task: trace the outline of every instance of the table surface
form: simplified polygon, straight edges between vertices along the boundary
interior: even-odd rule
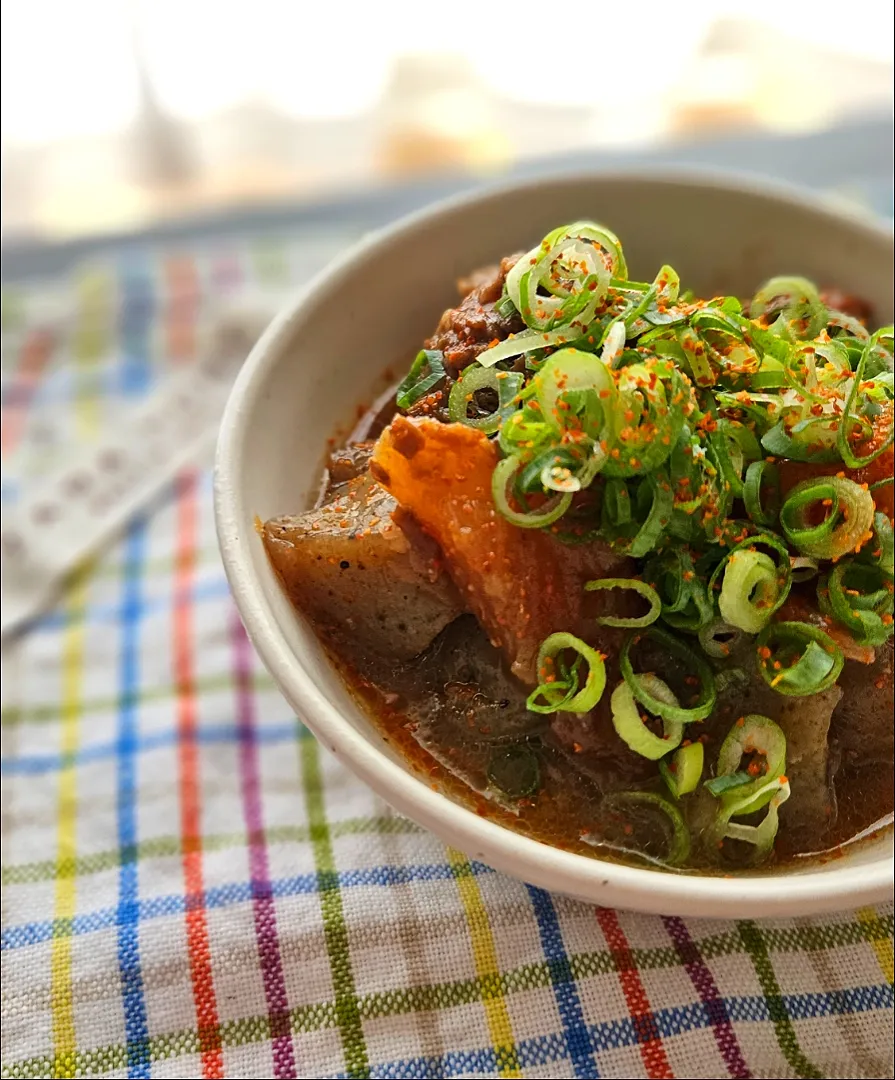
[[[392,811],[321,749],[283,702],[251,650],[227,592],[215,547],[208,470],[185,468],[161,498],[130,524],[124,537],[75,574],[62,603],[3,653],[2,766],[2,1067],[4,1076],[172,1076],[883,1077],[892,1075],[893,905],[813,919],[722,922],[652,917],[586,906],[505,878],[444,845]],[[159,228],[143,235],[6,249],[3,267],[3,503],[8,506],[79,447],[97,441],[107,420],[195,357],[208,308],[249,292],[301,283],[337,249],[372,227],[469,181],[455,180],[305,209],[281,207]],[[656,152],[649,159],[749,168],[824,187],[886,215],[892,211],[891,125],[870,123],[812,139],[736,141]]]

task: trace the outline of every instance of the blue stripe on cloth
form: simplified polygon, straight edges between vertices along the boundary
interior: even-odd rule
[[[124,617],[123,605],[119,603],[99,603],[88,606],[83,615],[85,625],[96,623],[109,623],[117,626]],[[193,602],[222,598],[229,594],[229,588],[222,574],[197,585],[191,596]],[[41,632],[62,630],[65,625],[65,615],[57,610],[48,613],[29,625],[29,632]],[[143,605],[143,613],[144,617],[169,608],[171,603],[170,594],[162,593],[156,596],[145,598]]]
[[[7,928],[0,936],[0,950],[5,951],[27,947],[48,940],[61,931],[75,935],[94,933],[117,924],[117,908],[105,908],[67,920],[48,920]],[[452,880],[455,875],[452,868],[446,863],[397,866],[382,866],[341,872],[333,877],[340,889],[367,887],[390,887],[418,881]],[[207,889],[204,899],[206,909],[219,909],[254,900],[251,882],[233,882]],[[186,901],[181,894],[170,894],[140,901],[136,904],[139,922],[185,913]],[[320,885],[317,873],[277,879],[271,883],[271,894],[276,898],[315,893]],[[471,862],[471,867],[478,876],[495,872],[481,863]]]
[[[141,601],[141,577],[146,545],[147,523],[141,518],[131,526],[126,543],[121,661],[120,668],[120,703],[118,724],[117,793],[118,838],[120,863],[119,880],[119,900],[116,915],[118,930],[118,961],[124,1012],[129,1077],[149,1077],[151,1067],[147,1014],[140,958],[136,783],[140,635],[142,614]]]
[[[587,1078],[600,1076],[593,1054],[593,1048],[583,1014],[576,981],[573,975],[554,904],[548,892],[529,885],[527,887],[537,921],[543,951],[548,964],[555,999],[564,1030],[569,1053],[576,1077]]]
[[[498,1061],[493,1048],[482,1048],[477,1050],[453,1052],[431,1058],[418,1057],[371,1064],[371,1078],[434,1078],[498,1073]],[[781,1001],[791,1017],[798,1018],[851,1014],[892,1007],[892,988],[874,985],[829,994],[811,993],[784,996]],[[520,1065],[525,1070],[570,1059],[569,1041],[555,1034],[516,1041],[515,1046]],[[710,1027],[712,1022],[710,1010],[700,1003],[690,1007],[657,1010],[654,1014],[661,1037],[675,1036]],[[602,1051],[642,1045],[642,1035],[632,1019],[588,1025],[590,1041]],[[766,998],[757,996],[745,998],[725,998],[732,1020],[767,1022],[771,1019]],[[584,1077],[599,1077],[595,1063],[593,1072],[578,1074]]]
[[[119,739],[80,748],[72,754],[59,753],[27,755],[17,758],[7,758],[0,762],[0,775],[9,776],[26,774],[35,775],[58,770],[71,764],[82,765],[115,757],[121,753],[121,743]],[[133,750],[139,754],[176,745],[179,740],[179,733],[175,730],[157,732],[143,736],[135,735],[133,739]],[[238,738],[238,727],[232,723],[216,725],[207,725],[196,732],[196,741],[201,744],[235,743]],[[269,744],[295,740],[295,720],[259,728],[257,736],[259,742]]]
[[[476,1050],[453,1052],[436,1057],[400,1059],[371,1065],[371,1078],[433,1078],[495,1073],[499,1070],[496,1055],[491,1047]],[[892,993],[885,994],[886,987],[874,985],[831,994],[800,994],[783,997],[783,1003],[790,1015],[796,1018],[857,1013],[891,1006]],[[515,1047],[521,1067],[528,1069],[568,1060],[571,1056],[568,1040],[554,1034],[516,1041]],[[689,1008],[662,1009],[654,1013],[661,1035],[665,1037],[683,1034],[712,1026],[710,1011],[699,1003]],[[641,1034],[632,1020],[628,1019],[588,1025],[590,1040],[602,1050],[616,1050],[642,1044]],[[757,997],[724,999],[731,1010],[731,1019],[766,1023],[770,1018],[766,998]],[[600,1076],[595,1063],[592,1071],[576,1074],[587,1078]],[[836,998],[845,1008],[836,1008],[833,1003]]]

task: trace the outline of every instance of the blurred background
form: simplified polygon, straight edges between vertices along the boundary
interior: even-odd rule
[[[500,6],[459,0],[447,5],[415,5],[387,0],[333,4],[258,0],[238,6],[195,0],[5,0],[3,7],[2,229],[4,241],[59,239],[138,228],[204,213],[333,197],[438,175],[492,176],[555,155],[614,153],[761,134],[792,137],[892,114],[893,14],[889,0],[820,4],[779,0],[679,0],[675,3],[553,5],[522,0]]]

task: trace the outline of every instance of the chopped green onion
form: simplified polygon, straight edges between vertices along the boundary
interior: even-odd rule
[[[837,559],[858,548],[869,538],[875,509],[873,499],[868,490],[851,480],[843,477],[825,477],[803,481],[791,489],[780,510],[780,523],[787,538],[802,554],[823,559]],[[828,511],[820,524],[813,524],[810,519],[811,509]]]
[[[718,797],[730,791],[742,788],[752,783],[754,778],[748,773],[744,771],[738,771],[733,773],[717,776],[705,782],[704,786],[713,795]]]
[[[776,465],[765,460],[751,462],[747,468],[743,488],[743,498],[747,513],[751,520],[759,525],[768,526],[773,525],[779,512],[780,502],[780,483],[779,472]],[[762,496],[763,485],[767,492],[763,500]]]
[[[634,618],[611,616],[603,616],[596,619],[597,624],[614,627],[635,628],[648,626],[658,618],[661,611],[661,601],[654,589],[644,582],[635,579],[605,578],[586,582],[584,587],[587,592],[617,589],[637,592],[649,605],[649,610],[642,616]]]
[[[771,622],[756,638],[759,670],[768,685],[779,693],[790,696],[808,696],[821,692],[834,684],[842,669],[844,661],[843,654],[834,641],[820,629],[804,622]]]
[[[449,397],[449,416],[452,421],[462,423],[490,435],[497,431],[503,421],[515,411],[515,400],[524,380],[521,373],[496,371],[473,364],[467,367],[451,389]],[[470,405],[477,406],[476,394],[482,391],[491,391],[496,398],[496,406],[491,412],[472,417],[468,415]]]
[[[628,524],[632,519],[631,500],[626,481],[615,478],[611,478],[606,481],[603,491],[603,505],[604,527],[608,526],[612,530],[617,530]]]
[[[608,458],[602,470],[606,476],[630,476],[647,474],[660,466],[669,458],[683,428],[686,406],[691,406],[692,390],[675,365],[668,361],[652,357],[640,363],[629,364],[617,372],[617,397],[613,406],[614,420],[608,443]]]
[[[779,825],[778,811],[780,806],[791,796],[790,785],[786,777],[782,775],[771,780],[752,797],[748,797],[741,802],[734,802],[722,807],[712,831],[720,847],[726,839],[740,840],[754,846],[753,862],[761,862],[771,854]],[[761,799],[766,799],[767,813],[759,825],[749,825],[733,821],[732,818],[750,813],[759,808]]]
[[[791,579],[794,584],[802,583],[815,577],[819,571],[819,565],[816,559],[805,556],[791,557],[790,561],[791,571]]]
[[[572,493],[559,494],[535,510],[516,510],[509,504],[508,491],[514,483],[521,466],[519,459],[513,456],[504,459],[495,467],[492,477],[492,495],[496,508],[511,523],[523,528],[541,528],[554,522],[566,512],[572,500]],[[522,496],[515,496],[521,501]]]
[[[721,579],[721,593],[719,599],[719,609],[726,622],[750,634],[757,633],[785,601],[791,588],[791,567],[788,549],[773,533],[764,531],[750,536],[736,544],[714,570],[708,584],[710,596]],[[765,547],[774,552],[778,560],[776,564],[765,552],[757,551],[758,547]]]
[[[639,484],[634,506],[638,512],[636,520],[632,519],[622,527],[614,528],[605,520],[603,527],[604,534],[613,541],[617,548],[633,558],[642,558],[655,548],[670,519],[673,507],[673,493],[665,471],[660,469],[643,478]]]
[[[876,332],[867,343],[863,351],[852,381],[850,390],[844,406],[837,433],[837,447],[842,458],[846,465],[854,469],[865,467],[887,450],[895,440],[895,423],[890,423],[888,434],[875,448],[870,454],[860,457],[853,452],[850,440],[851,435],[850,426],[856,422],[861,426],[861,419],[853,414],[859,394],[863,387],[867,366],[876,351],[882,351],[886,357],[891,357],[891,350],[886,350],[880,345],[880,341],[891,340],[892,328],[885,328]]]
[[[533,794],[540,788],[540,765],[536,754],[529,746],[513,746],[495,751],[488,765],[487,774],[489,782],[500,791],[511,798],[523,798]]]
[[[752,318],[759,318],[771,309],[783,309],[774,327],[791,340],[809,340],[816,337],[826,324],[827,312],[813,283],[802,277],[774,277],[764,284],[752,300],[750,312]]]
[[[658,736],[649,730],[639,712],[638,705],[630,686],[623,679],[614,690],[611,698],[612,720],[616,732],[632,751],[650,760],[658,760],[679,745],[683,736],[683,725],[680,721],[663,718],[663,736]],[[678,708],[678,700],[664,681],[651,674],[645,674],[636,677],[642,689],[656,699],[671,707]]]
[[[893,536],[893,526],[886,514],[878,511],[874,515],[873,534],[873,540],[869,547],[870,556],[888,577],[895,577],[895,536]]]
[[[537,666],[539,685],[527,699],[527,708],[532,712],[547,713],[562,711],[580,713],[587,713],[599,702],[605,688],[606,676],[604,661],[601,654],[573,635],[562,631],[550,635],[542,644],[538,653]],[[579,689],[578,670],[583,659],[587,667],[587,674],[583,688]],[[577,655],[571,667],[565,664],[563,654],[568,650],[573,650]]]
[[[702,742],[696,741],[680,747],[668,758],[659,761],[659,770],[672,796],[677,799],[696,790],[702,775],[704,764],[704,748]]]
[[[718,423],[718,432],[710,439],[724,477],[730,484],[734,496],[743,498],[743,473],[747,463],[756,463],[762,455],[762,449],[753,432],[743,424],[722,418]]]
[[[839,453],[836,447],[836,425],[830,422],[829,417],[823,416],[818,417],[810,416],[790,426],[782,419],[762,435],[762,446],[767,453],[775,457],[817,464],[838,461]]]
[[[529,329],[483,351],[478,358],[481,365],[489,368],[500,361],[537,349],[567,344],[584,333],[609,288],[612,278],[626,278],[627,271],[620,242],[609,230],[590,222],[579,222],[552,231],[539,246],[521,257],[506,276],[506,292]]]
[[[712,617],[713,611],[706,594],[705,586],[697,574],[689,554],[680,548],[671,548],[653,557],[645,566],[643,572],[644,579],[655,589],[662,602],[662,620],[675,628],[695,631],[708,624]]]
[[[715,779],[705,786],[727,806],[734,801],[743,807],[750,807],[743,813],[759,809],[764,803],[757,801],[758,794],[765,786],[768,778],[784,774],[786,769],[786,738],[781,728],[768,717],[758,714],[750,714],[737,721],[726,736],[719,751]],[[761,772],[757,775],[741,768],[743,758],[754,755],[762,760]],[[722,782],[729,777],[743,778],[736,784]],[[750,804],[750,799],[755,800],[754,805]],[[771,798],[769,793],[765,802]]]
[[[626,326],[624,321],[619,320],[612,323],[604,336],[600,358],[603,365],[609,369],[621,355],[624,349],[626,338]]]
[[[722,618],[730,625],[750,634],[756,634],[769,620],[778,603],[781,591],[774,561],[765,553],[754,550],[741,550],[729,558],[725,569],[719,601],[719,608]]]
[[[743,637],[741,629],[726,622],[722,619],[717,619],[699,630],[698,639],[703,650],[707,655],[715,659],[722,659],[728,657],[732,651],[736,649]]]
[[[856,318],[838,310],[829,309],[827,313],[827,327],[845,330],[849,334],[863,341],[870,339],[870,334],[864,325]]]
[[[616,391],[612,374],[606,366],[592,354],[570,347],[555,352],[533,377],[532,381],[543,420],[559,432],[574,427],[593,439],[611,435]]]
[[[663,860],[667,865],[678,866],[684,863],[689,856],[691,845],[690,833],[682,815],[676,806],[662,796],[649,791],[630,791],[611,794],[605,798],[602,805],[610,817],[616,815],[625,819],[626,826],[633,825],[632,815],[641,810],[658,811],[665,828],[667,847]],[[639,853],[636,848],[631,848],[635,853]]]
[[[847,628],[856,642],[861,645],[876,646],[884,644],[893,633],[893,583],[879,566],[849,560],[838,563],[818,584],[818,594],[821,610],[830,615]]]
[[[623,645],[619,659],[620,670],[635,698],[653,714],[684,723],[705,719],[713,710],[716,699],[715,683],[711,669],[701,657],[671,634],[654,625],[640,632],[630,632]],[[673,705],[650,693],[642,678],[634,672],[630,655],[633,645],[642,640],[648,640],[660,645],[663,650],[678,660],[698,678],[699,690],[694,704],[687,709]]]
[[[436,350],[421,350],[417,355],[407,375],[398,386],[396,393],[396,404],[399,409],[407,409],[427,394],[446,378],[443,353]]]

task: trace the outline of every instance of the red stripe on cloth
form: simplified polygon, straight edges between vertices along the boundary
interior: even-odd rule
[[[239,618],[235,615],[233,624],[234,670],[237,694],[238,731],[244,818],[248,835],[249,859],[256,939],[268,1012],[275,1078],[295,1077],[297,1073],[287,993],[278,933],[275,901],[273,896],[264,828],[260,784],[251,665],[252,659],[251,647]]]
[[[0,429],[0,451],[4,457],[16,448],[22,435],[30,406],[45,368],[53,352],[54,340],[50,332],[41,328],[35,328],[29,332],[21,348],[18,371],[4,392],[2,425]]]
[[[638,1042],[643,1063],[650,1078],[674,1078],[646,991],[636,966],[628,940],[614,910],[598,908],[596,912],[597,920],[609,947],[619,978]]]
[[[181,476],[178,486],[178,530],[173,637],[178,719],[182,857],[185,886],[187,947],[202,1059],[202,1074],[208,1079],[224,1077],[224,1061],[212,965],[205,903],[196,727],[196,695],[193,652],[192,597],[196,548],[196,475],[189,471]]]
[[[198,306],[201,299],[198,275],[195,260],[187,256],[170,258],[165,261],[163,270],[165,285],[164,302],[166,306],[165,317],[166,348],[169,356],[177,363],[193,360],[196,349],[196,327]]]

